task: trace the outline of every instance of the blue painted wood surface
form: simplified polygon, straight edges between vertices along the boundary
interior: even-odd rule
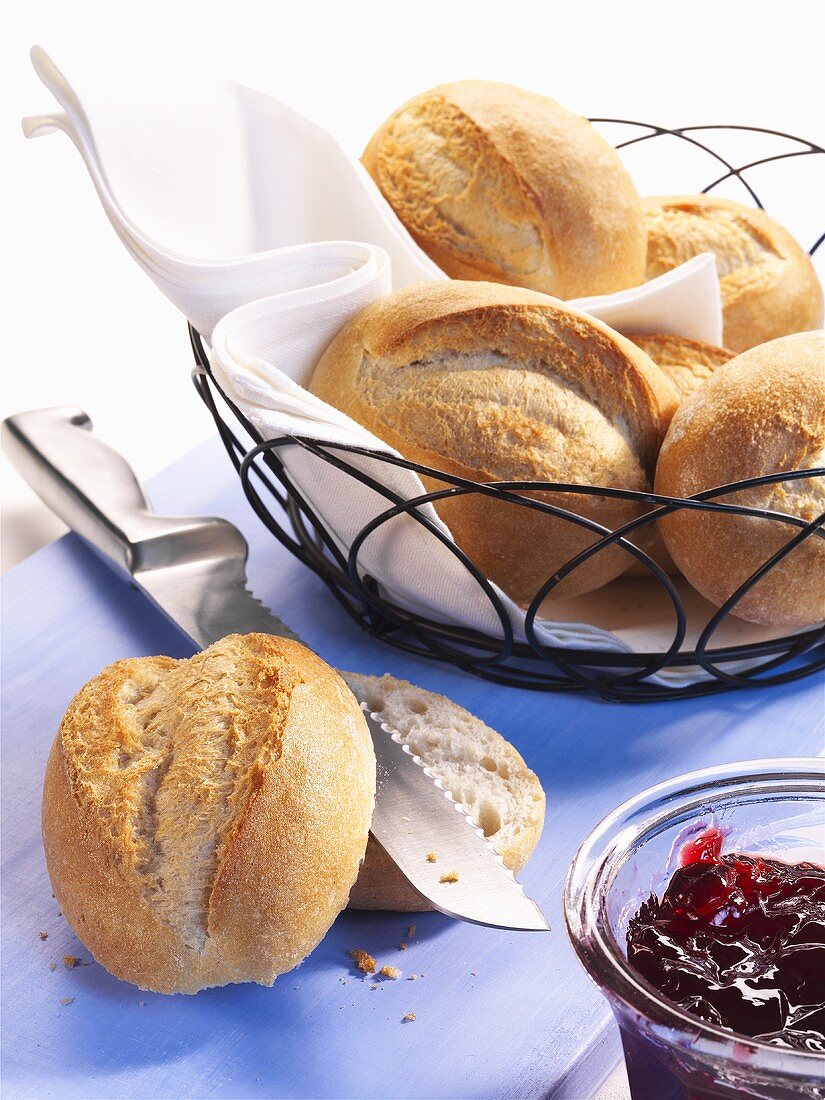
[[[324,658],[340,668],[393,673],[455,698],[510,738],[541,777],[549,800],[544,838],[523,877],[554,926],[549,935],[503,933],[451,922],[439,915],[344,914],[309,960],[270,989],[238,985],[181,998],[146,994],[109,976],[98,964],[65,969],[63,954],[90,958],[58,914],[45,871],[39,836],[40,783],[49,747],[67,703],[82,684],[115,658],[142,654],[188,655],[187,642],[131,588],[119,580],[72,535],[58,541],[13,570],[3,581],[2,871],[3,985],[2,1076],[4,1097],[575,1097],[590,1097],[619,1054],[616,1036],[605,1002],[581,971],[565,938],[560,903],[563,878],[577,845],[595,822],[614,805],[655,781],[698,767],[760,756],[807,755],[822,752],[825,703],[822,676],[781,688],[680,703],[620,707],[579,695],[546,695],[482,683],[462,673],[395,652],[358,632],[317,579],[278,547],[251,514],[216,439],[186,456],[149,485],[158,511],[223,514],[240,526],[251,543],[250,580],[255,592],[288,621]],[[419,978],[375,985],[352,970],[346,953],[357,946]],[[396,948],[413,921],[417,932],[405,953]]]

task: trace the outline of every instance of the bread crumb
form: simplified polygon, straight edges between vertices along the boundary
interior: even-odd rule
[[[57,963],[53,961],[49,964],[49,970],[53,972],[54,971],[56,970]]]
[[[41,941],[45,941],[48,937],[48,932],[44,931],[40,931],[38,934]]]
[[[454,871],[443,874],[440,877],[439,882],[443,884],[449,883],[453,883],[457,882],[459,878],[458,874]]]
[[[401,970],[391,965],[384,965],[380,971],[380,975],[392,980],[398,980],[402,975]]]
[[[406,823],[410,823],[410,817],[405,815],[403,816],[402,817],[402,821]]]
[[[407,980],[411,981],[416,980],[417,980],[417,976],[416,974],[412,974],[408,976]]]
[[[407,950],[408,945],[404,942],[400,942],[398,946],[398,950],[402,951]]]
[[[416,932],[416,925],[410,925],[407,929],[406,936],[408,940],[414,937]]]
[[[427,862],[432,863],[437,862],[437,854],[434,852],[429,852],[426,857]]]
[[[88,965],[88,962],[79,957],[64,954],[63,959],[64,966],[70,970],[79,966]]]
[[[405,1022],[412,1022],[416,1020],[416,1013],[408,1013],[404,1015],[403,1020]]]
[[[354,961],[357,968],[366,974],[375,974],[377,967],[377,960],[362,949],[354,948],[349,951],[349,955]]]
[[[65,997],[60,999],[60,1005],[65,1006],[72,1004],[76,998],[72,997]]]

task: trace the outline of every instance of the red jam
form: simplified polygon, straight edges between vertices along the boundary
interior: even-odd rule
[[[660,900],[653,894],[630,921],[627,934],[628,960],[653,987],[690,1014],[742,1035],[801,1050],[825,1053],[825,868],[811,863],[792,864],[748,854],[722,854],[723,835],[716,829],[708,829],[681,849],[678,866]]]

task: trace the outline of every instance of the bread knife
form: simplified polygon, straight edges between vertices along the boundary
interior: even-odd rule
[[[78,408],[60,407],[22,412],[3,421],[3,446],[14,465],[42,500],[112,567],[136,587],[200,649],[230,633],[263,632],[300,641],[296,634],[248,591],[246,576],[247,543],[239,531],[226,520],[215,517],[165,517],[154,513],[134,472],[123,457],[92,434],[90,418]],[[476,924],[522,931],[546,931],[549,927],[541,912],[461,806],[386,724],[361,703],[376,752],[378,781],[371,832],[421,898],[446,915]]]

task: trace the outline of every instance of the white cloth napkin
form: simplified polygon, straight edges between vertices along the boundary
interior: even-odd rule
[[[394,454],[381,440],[304,389],[320,354],[340,327],[363,307],[396,287],[444,276],[412,240],[361,165],[346,154],[327,132],[270,97],[233,84],[184,85],[165,91],[155,73],[151,83],[76,89],[41,49],[31,51],[35,70],[64,110],[23,120],[27,137],[62,129],[81,153],[108,218],[127,250],[211,345],[211,363],[220,385],[266,439],[292,434]],[[503,630],[491,603],[452,552],[415,520],[403,514],[380,527],[361,548],[358,564],[398,603],[436,619],[498,635]],[[708,253],[639,288],[572,303],[624,331],[665,331],[717,344],[721,342],[721,305],[715,259]],[[407,500],[425,492],[418,476],[372,457],[347,457],[386,488],[387,498],[296,446],[280,451],[291,477],[346,550],[361,527],[391,505],[393,495]],[[588,624],[544,622],[537,631],[544,644],[628,651],[626,642]],[[496,588],[518,639],[523,638],[524,613]],[[450,534],[429,504],[420,511],[436,529]],[[662,673],[662,681],[695,679],[695,672]]]

